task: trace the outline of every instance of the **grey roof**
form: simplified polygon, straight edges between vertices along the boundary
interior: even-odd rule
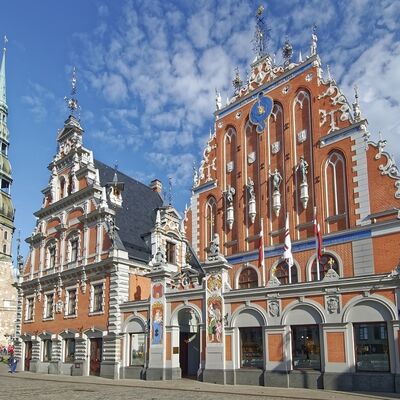
[[[150,232],[154,226],[156,214],[155,209],[162,206],[163,202],[161,196],[146,185],[118,171],[118,181],[124,183],[124,190],[122,193],[122,207],[116,209],[115,225],[119,228],[118,234],[130,258],[146,261],[150,261],[151,249],[147,247],[145,242],[142,236]],[[99,171],[100,182],[103,187],[112,181],[116,170],[97,160],[96,159],[94,162],[95,166]]]

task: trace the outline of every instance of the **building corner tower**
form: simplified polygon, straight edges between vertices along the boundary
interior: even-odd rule
[[[9,134],[7,125],[8,109],[6,95],[6,75],[5,71],[6,53],[6,46],[7,39],[5,38],[0,70],[0,344],[5,345],[10,341],[14,334],[14,329],[16,298],[16,289],[12,286],[14,282],[11,252],[11,247],[14,228],[14,208],[12,202],[10,189],[12,184],[11,169],[11,165],[8,158]]]

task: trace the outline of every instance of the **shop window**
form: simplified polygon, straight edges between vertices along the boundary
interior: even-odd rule
[[[77,290],[75,289],[69,289],[71,290],[67,290],[67,311],[66,315],[71,316],[76,315],[76,298]]]
[[[44,310],[45,308],[45,313],[44,318],[53,318],[54,314],[54,294],[52,293],[45,295],[45,305]]]
[[[246,267],[248,268],[243,269],[239,277],[239,289],[243,289],[252,288],[258,287],[258,275],[255,269],[250,267]]]
[[[323,254],[319,262],[319,277],[321,281],[325,276],[325,274],[329,271],[327,270],[333,269],[339,276],[339,266],[338,262],[336,258],[329,254]],[[318,280],[317,269],[317,261],[315,257],[311,269],[311,279],[312,281],[316,281]]]
[[[46,339],[44,340],[43,341],[43,360],[44,362],[48,362],[51,361],[52,347],[52,342],[50,339]]]
[[[175,254],[176,246],[174,243],[170,242],[167,241],[166,246],[166,255],[167,263],[174,264],[176,263],[176,259]]]
[[[389,372],[390,367],[389,360],[389,348],[387,334],[387,325],[384,321],[379,323],[354,324],[355,351],[356,363],[356,371],[370,371]]]
[[[75,339],[73,338],[69,338],[65,339],[65,362],[68,363],[74,362],[75,358]]]
[[[130,354],[130,358],[129,365],[134,366],[144,366],[145,360],[145,349],[146,337],[144,333],[129,333]]]
[[[310,369],[321,370],[320,347],[319,329],[318,325],[297,325],[295,326],[291,326],[292,336],[292,351],[293,369]]]
[[[264,364],[263,360],[264,358],[263,352],[262,327],[252,327],[250,328],[239,328],[240,334],[240,357],[241,355],[240,364],[241,368],[258,368],[262,369]]]
[[[286,261],[283,261],[279,263],[275,269],[275,275],[276,277],[282,285],[285,285],[291,283],[297,283],[298,281],[297,267],[294,264],[290,269]],[[289,281],[289,269],[290,271],[290,277],[291,279]]]

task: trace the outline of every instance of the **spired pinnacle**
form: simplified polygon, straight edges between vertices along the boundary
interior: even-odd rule
[[[66,102],[67,106],[71,113],[71,116],[75,114],[76,110],[80,110],[80,107],[76,98],[77,88],[76,68],[74,66],[73,68],[71,80],[71,95],[69,98],[67,97],[64,98],[65,102]]]
[[[287,36],[286,37],[284,44],[282,48],[282,54],[284,61],[284,67],[288,67],[290,64],[293,53],[293,47]]]
[[[261,4],[256,12],[256,27],[254,37],[252,41],[253,45],[253,49],[256,54],[256,60],[266,55],[267,50],[267,46],[270,35],[270,28],[269,30],[264,21],[264,8]]]
[[[238,95],[243,84],[243,83],[240,76],[239,68],[237,67],[236,66],[235,72],[235,76],[232,82],[234,89],[235,89],[234,92],[235,95]]]

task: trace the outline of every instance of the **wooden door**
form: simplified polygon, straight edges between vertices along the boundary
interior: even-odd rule
[[[94,339],[90,339],[90,375],[94,375],[99,376],[100,374],[100,367],[102,356],[102,339],[100,338],[96,338]]]
[[[186,377],[188,374],[188,333],[184,332],[180,332],[180,341],[179,356],[181,372],[182,377]]]
[[[31,341],[27,341],[26,343],[25,341],[25,354],[24,365],[24,369],[25,371],[29,371],[30,369],[30,363],[32,356],[32,343]]]

